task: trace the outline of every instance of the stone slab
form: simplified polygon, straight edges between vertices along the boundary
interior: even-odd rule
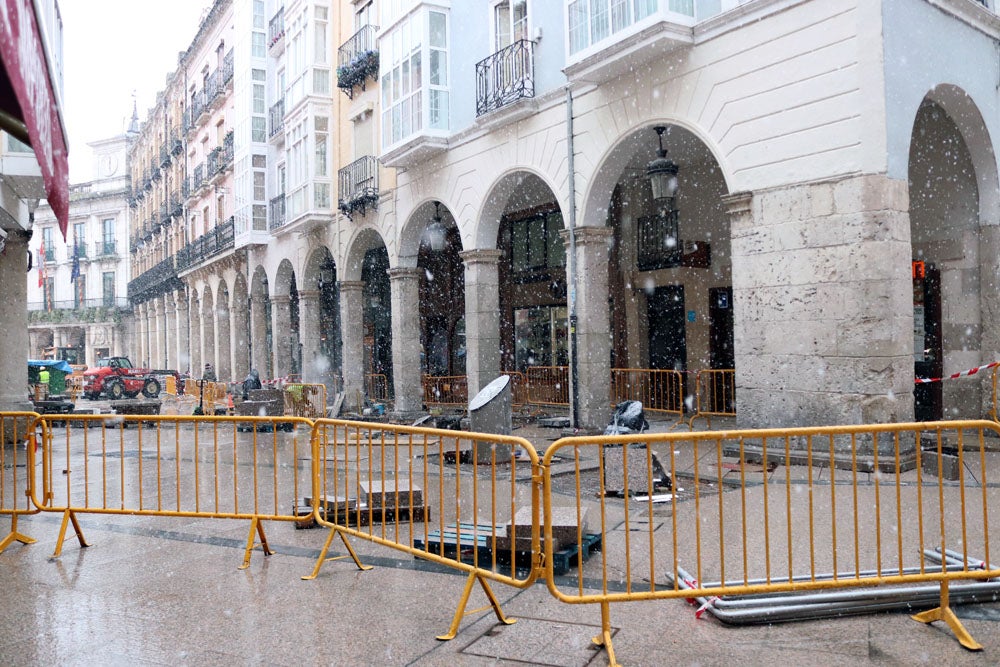
[[[388,508],[397,507],[397,499],[399,507],[418,507],[423,505],[422,490],[416,485],[411,486],[408,480],[391,480],[381,481],[377,480],[372,482],[365,481],[361,482],[360,486],[368,506],[376,509],[384,507]]]

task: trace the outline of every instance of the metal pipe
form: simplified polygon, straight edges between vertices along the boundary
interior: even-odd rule
[[[566,86],[567,130],[568,209],[568,232],[569,250],[567,258],[567,271],[569,275],[569,287],[567,297],[568,323],[570,340],[569,358],[570,362],[570,426],[574,429],[578,427],[578,383],[576,291],[577,287],[576,254],[576,243],[575,230],[576,224],[574,138],[573,109],[573,99],[571,87]]]

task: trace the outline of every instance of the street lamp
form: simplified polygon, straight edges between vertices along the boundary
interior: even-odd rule
[[[657,126],[653,128],[657,132],[659,145],[656,158],[649,162],[646,168],[646,175],[650,180],[653,198],[657,203],[664,204],[672,203],[678,191],[678,180],[677,176],[679,169],[677,165],[667,157],[667,151],[662,144],[662,134],[666,130],[666,126]]]
[[[442,220],[439,209],[440,205],[440,201],[434,201],[435,213],[430,223],[425,230],[423,236],[423,240],[433,252],[439,252],[443,250],[446,244],[447,229]]]

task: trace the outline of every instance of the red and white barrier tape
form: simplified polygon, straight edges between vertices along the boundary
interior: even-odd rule
[[[955,373],[945,378],[941,377],[933,378],[915,378],[915,383],[917,384],[938,382],[947,379],[954,379],[965,376],[971,376],[975,375],[980,371],[989,369],[1000,366],[1000,362],[993,362],[988,364],[961,372]]]

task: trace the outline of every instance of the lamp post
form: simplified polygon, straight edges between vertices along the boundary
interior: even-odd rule
[[[657,126],[653,128],[657,132],[659,145],[656,158],[649,162],[646,169],[646,174],[650,181],[654,201],[661,205],[666,205],[673,209],[672,205],[678,190],[678,180],[677,176],[679,168],[672,160],[667,157],[667,152],[662,143],[662,136],[667,127]]]
[[[444,250],[446,243],[447,229],[442,220],[440,213],[440,201],[434,201],[435,213],[430,223],[425,230],[422,239],[433,252],[439,252]]]

